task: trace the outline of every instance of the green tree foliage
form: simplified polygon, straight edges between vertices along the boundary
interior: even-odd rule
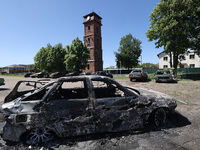
[[[155,67],[159,67],[159,65],[158,64],[148,63],[143,63],[143,64],[139,66],[142,68],[147,67],[148,68]]]
[[[122,37],[120,43],[120,48],[119,46],[118,52],[114,52],[116,59],[116,64],[119,69],[119,67],[132,68],[137,66],[139,62],[138,58],[140,57],[142,49],[141,48],[141,41],[133,37],[132,34],[129,33],[128,35]]]
[[[65,63],[64,65],[65,54],[66,52],[64,48],[62,48],[62,44],[60,43],[54,46],[55,47],[50,48],[48,52],[47,63],[47,67],[50,72],[64,72],[65,70]]]
[[[40,71],[55,72],[64,72],[65,70],[65,66],[64,62],[65,56],[65,50],[66,49],[62,48],[62,44],[59,43],[53,47],[49,44],[48,43],[46,48],[42,47],[39,51],[34,58],[36,68],[40,70]]]
[[[68,70],[72,70],[78,72],[82,69],[85,69],[87,65],[87,60],[89,59],[90,55],[90,50],[86,47],[87,46],[83,44],[82,41],[80,41],[78,37],[77,38],[73,40],[71,45],[70,46],[66,46],[66,50],[65,61],[66,69]]]
[[[180,54],[184,54],[187,49],[188,51],[188,48],[192,48],[192,49],[200,52],[200,1],[198,0],[161,0],[154,9],[150,16],[150,21],[151,21],[149,30],[147,30],[146,34],[150,42],[151,41],[155,40],[156,42],[155,41],[156,48],[163,47],[164,45],[164,52],[170,54],[170,56],[173,56],[173,60],[170,59],[170,64],[176,69],[177,69],[178,61],[178,57]]]
[[[43,71],[48,70],[47,67],[47,63],[48,49],[43,47],[42,47],[36,55],[35,54],[34,61],[35,65],[37,69],[40,69],[38,70],[45,72]]]
[[[112,66],[112,65],[106,68],[107,69],[115,69],[115,66]]]

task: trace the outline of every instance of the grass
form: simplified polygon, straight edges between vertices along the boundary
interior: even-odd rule
[[[177,79],[179,82],[179,80],[182,81],[200,81],[200,79]]]
[[[120,77],[113,77],[113,79],[118,80],[116,79],[125,80],[129,80],[129,78],[124,76]]]
[[[122,75],[118,74],[113,74],[113,79],[117,80],[115,79],[129,80],[128,74],[120,74]],[[148,74],[148,78],[154,81],[155,81],[155,75],[153,74]]]
[[[18,77],[23,77],[24,75],[24,73],[15,73],[11,74],[3,74],[3,76],[7,76]]]
[[[113,79],[114,79],[117,80],[115,79],[125,80],[129,80],[128,74],[113,74]]]

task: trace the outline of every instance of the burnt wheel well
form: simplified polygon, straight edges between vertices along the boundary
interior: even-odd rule
[[[32,129],[25,131],[20,137],[20,141],[21,141],[25,144],[27,144],[26,141],[28,137],[28,136],[34,129],[33,127]],[[57,134],[52,130],[50,131],[53,136],[56,137],[57,137]],[[45,128],[45,127],[44,126],[44,128]]]
[[[159,109],[162,108],[165,110],[166,114],[170,113],[169,112],[169,108],[167,107],[159,107],[155,109],[154,109],[150,114],[147,120],[148,122],[148,124],[152,125],[153,124],[153,120],[155,112]]]

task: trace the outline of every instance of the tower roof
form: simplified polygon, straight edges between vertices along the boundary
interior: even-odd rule
[[[90,16],[95,16],[99,18],[99,19],[103,19],[101,17],[94,12],[91,13],[84,16],[83,17],[83,18],[87,18],[88,16],[92,17]]]

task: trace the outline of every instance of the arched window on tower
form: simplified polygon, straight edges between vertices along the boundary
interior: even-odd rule
[[[88,38],[87,41],[87,45],[90,45],[90,38]]]

